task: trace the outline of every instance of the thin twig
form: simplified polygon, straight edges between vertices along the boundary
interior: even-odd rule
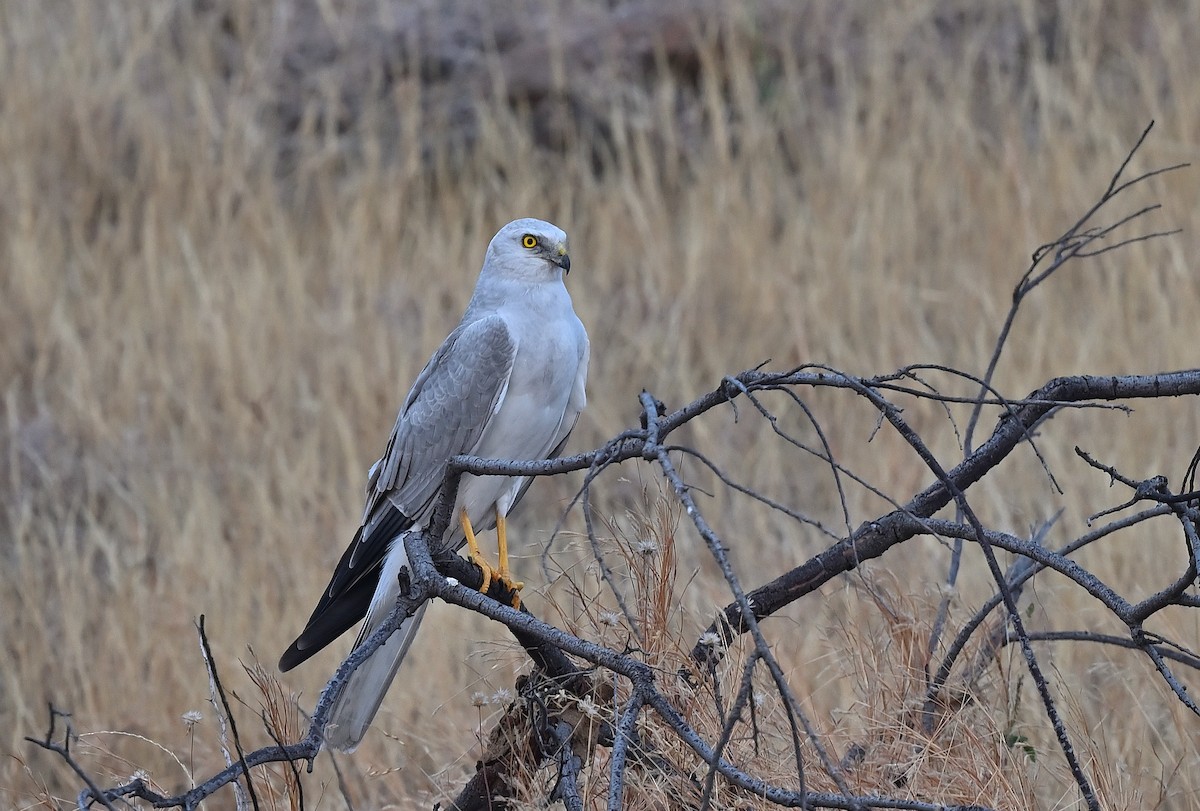
[[[255,811],[259,811],[259,806],[251,775],[236,725],[236,721],[220,678],[207,637],[205,626],[205,615],[201,614],[196,625],[204,660],[210,679],[220,700],[224,718],[228,723],[247,791]]]

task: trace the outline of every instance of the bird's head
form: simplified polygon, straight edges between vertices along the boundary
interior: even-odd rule
[[[533,281],[559,277],[560,271],[564,274],[569,272],[571,264],[568,249],[568,238],[563,230],[548,222],[531,218],[524,218],[513,221],[502,227],[489,244],[485,261],[485,268],[490,266],[504,269],[507,273],[520,276]]]

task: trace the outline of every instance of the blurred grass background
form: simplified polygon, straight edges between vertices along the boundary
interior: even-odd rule
[[[747,2],[44,2],[0,5],[0,806],[68,806],[79,786],[63,766],[20,739],[43,734],[48,701],[71,711],[87,766],[114,783],[143,768],[168,794],[222,766],[207,684],[192,623],[203,613],[226,683],[241,695],[251,745],[270,742],[256,720],[260,697],[238,665],[252,650],[270,667],[297,632],[358,520],[364,474],[381,449],[410,379],[458,318],[489,238],[504,221],[538,215],[563,226],[571,236],[574,269],[567,282],[593,342],[589,403],[570,450],[587,449],[636,421],[643,387],[674,407],[770,357],[772,369],[818,361],[860,375],[886,372],[913,361],[981,370],[1031,250],[1062,232],[1096,199],[1135,138],[1151,118],[1159,122],[1134,171],[1195,159],[1200,134],[1200,3],[915,0],[885,4]],[[1037,293],[1021,320],[996,382],[1020,397],[1052,375],[1144,372],[1195,366],[1199,193],[1194,169],[1154,181],[1133,204],[1164,203],[1153,228],[1183,227],[1181,234],[1070,267]],[[939,598],[946,553],[920,541],[826,587],[821,606],[766,625],[794,687],[842,749],[868,739],[904,706],[906,679]],[[377,731],[344,767],[347,789],[359,807],[408,807],[455,790],[478,758],[477,729],[493,707],[471,700],[509,686],[521,659],[500,629],[437,605],[377,722]],[[1200,747],[1188,716],[1140,657],[1079,645],[1040,648],[1107,808],[1194,808],[1200,802]],[[1089,514],[1128,497],[1086,469],[1072,455],[1078,443],[1134,477],[1168,473],[1175,483],[1200,439],[1194,402],[1140,404],[1134,414],[1073,412],[1044,427],[1041,450],[1066,491],[1061,497],[1026,450],[972,490],[973,504],[997,527],[1019,533],[1065,510],[1048,544],[1079,534]],[[983,708],[973,744],[880,772],[884,790],[950,800],[950,773],[976,781],[962,791],[982,802],[1074,808],[1075,796],[1026,686],[1018,693]],[[828,474],[752,419],[701,423],[688,436],[743,480],[838,527],[839,508]],[[884,432],[870,441],[875,417],[844,393],[810,395],[842,461],[902,501],[930,478],[904,445]],[[803,561],[828,542],[718,493],[709,504],[747,586]],[[1182,567],[1171,531],[1137,534],[1084,553],[1081,559],[1124,592],[1139,596],[1162,586],[1165,562]],[[517,520],[528,551],[529,602],[536,613],[585,611],[538,597],[537,554],[577,481],[543,481],[532,490]],[[695,542],[680,543],[681,639],[691,638],[725,599],[716,571]],[[1113,629],[1076,591],[1048,578],[1033,591],[1036,627]],[[655,491],[646,470],[611,483],[596,507],[618,518]],[[351,640],[285,678],[307,709]],[[957,439],[939,408],[908,414],[944,459],[953,461]],[[969,551],[956,616],[965,616],[991,593],[982,560]],[[308,807],[341,808],[343,801],[327,758],[306,778]],[[1161,630],[1200,646],[1200,622],[1182,612]],[[884,501],[852,490],[853,525],[884,510]],[[586,580],[585,555],[560,541],[559,566]],[[998,732],[1032,741],[1036,762],[1005,746]],[[1019,692],[1020,662],[997,682]]]

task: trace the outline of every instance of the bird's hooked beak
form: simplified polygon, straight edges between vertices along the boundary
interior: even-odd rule
[[[550,261],[562,268],[565,274],[569,273],[571,265],[571,261],[565,244],[559,243],[550,251]]]

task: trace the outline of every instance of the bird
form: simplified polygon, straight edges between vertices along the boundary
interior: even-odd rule
[[[408,564],[404,537],[429,527],[450,458],[461,454],[516,461],[551,459],[560,455],[586,403],[585,387],[591,348],[564,281],[571,268],[567,234],[555,224],[527,217],[502,226],[489,243],[476,285],[461,320],[421,370],[404,400],[382,457],[369,469],[362,523],[339,561],[307,624],[278,662],[283,673],[298,666],[363,619],[355,649],[388,617],[400,592],[400,575]],[[454,506],[454,517],[442,538],[429,540],[434,555],[469,545],[472,558],[484,572],[483,592],[495,576],[519,590],[508,569],[506,519],[531,484],[529,477],[463,475]],[[352,673],[331,709],[322,739],[326,747],[350,753],[360,744],[418,630],[426,603]],[[500,567],[494,570],[481,555],[474,533],[496,528]]]

